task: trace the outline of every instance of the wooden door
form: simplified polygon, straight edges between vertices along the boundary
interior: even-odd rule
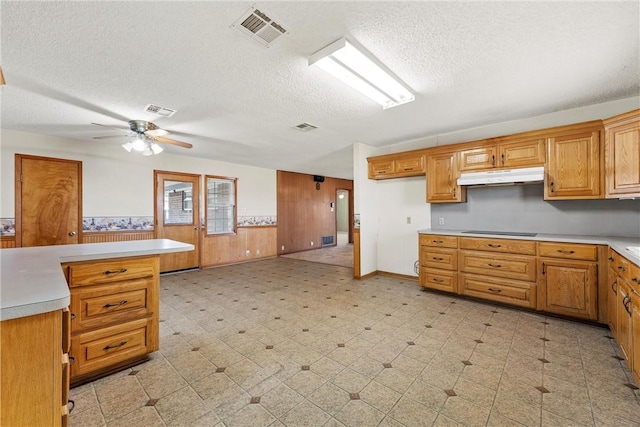
[[[617,297],[618,289],[618,276],[617,272],[610,268],[608,271],[608,293],[607,297],[608,315],[608,324],[613,335],[617,340],[617,315],[618,295]]]
[[[640,109],[630,116],[625,114],[628,120],[614,127],[607,127],[605,145],[606,197],[635,197],[640,196]]]
[[[180,252],[160,255],[160,271],[164,272],[198,268],[200,264],[199,248],[200,226],[199,214],[200,182],[200,175],[172,172],[154,171],[155,183],[154,205],[155,227],[155,237],[169,239],[194,245],[194,251]]]
[[[623,355],[627,361],[631,361],[632,331],[632,308],[631,303],[633,298],[630,292],[630,287],[623,278],[618,278],[617,319],[618,335],[616,338]]]
[[[16,247],[74,244],[82,242],[82,162],[79,161],[15,154],[15,202],[16,224]]]
[[[597,320],[597,264],[589,262],[546,259],[540,262],[540,270],[542,279],[541,290],[540,309],[554,313],[587,319]]]
[[[632,334],[632,349],[631,353],[632,367],[632,371],[635,377],[636,381],[640,381],[640,295],[632,289],[631,294],[632,302],[631,300],[632,320],[631,330]]]
[[[457,185],[458,172],[457,159],[457,153],[453,152],[447,153],[428,155],[427,176],[427,202],[433,203],[452,202],[461,202],[466,201],[466,196],[465,189]]]
[[[563,199],[592,199],[601,197],[601,184],[599,131],[592,131],[578,134],[549,138],[547,170],[547,176],[545,181],[544,200]]]

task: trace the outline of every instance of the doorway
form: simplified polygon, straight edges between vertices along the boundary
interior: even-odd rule
[[[167,254],[160,255],[160,272],[176,271],[199,268],[200,254],[199,246],[200,238],[199,202],[200,194],[200,175],[155,170],[154,175],[155,188],[154,195],[154,201],[155,237],[159,239],[170,239],[193,245],[195,249],[192,251]]]
[[[74,244],[82,242],[82,162],[73,160],[15,154],[15,191],[16,247]]]
[[[344,245],[353,242],[352,237],[352,231],[350,227],[350,191],[346,189],[336,189],[336,237],[337,245]]]

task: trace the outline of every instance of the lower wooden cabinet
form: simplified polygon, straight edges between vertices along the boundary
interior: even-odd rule
[[[424,287],[447,292],[458,293],[458,288],[457,277],[458,259],[457,238],[450,236],[431,235],[427,236],[420,236],[420,254],[419,258],[420,266],[420,285]]]
[[[637,383],[640,383],[640,286],[632,287],[632,300],[631,304],[632,316],[631,328],[632,334],[632,341],[631,343],[632,347],[630,356],[632,361],[631,368],[634,376]]]
[[[110,373],[117,369],[137,362],[145,358],[147,353],[159,350],[159,256],[147,256],[145,257],[124,258],[63,264],[63,270],[70,286],[71,300],[71,348],[70,353],[74,360],[70,370],[71,384],[76,385]]]
[[[617,338],[617,326],[618,322],[617,318],[618,298],[618,275],[616,271],[611,268],[608,271],[608,280],[607,284],[608,288],[607,304],[608,308],[607,310],[608,314],[608,322],[609,326],[614,338]]]
[[[63,336],[67,333],[64,329],[63,315],[61,310],[0,322],[1,345],[0,350],[1,375],[0,394],[0,426],[68,426],[68,414],[67,401],[69,384],[65,379],[65,371],[68,367],[68,355],[63,352]]]
[[[539,260],[540,280],[538,289],[539,295],[539,301],[538,306],[541,310],[559,314],[593,320],[597,320],[598,316],[597,303],[597,264],[592,262],[548,259]]]

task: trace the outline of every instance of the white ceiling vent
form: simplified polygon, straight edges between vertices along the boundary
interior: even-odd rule
[[[147,105],[144,110],[146,112],[150,112],[160,116],[166,117],[170,117],[176,113],[176,110],[171,109],[164,107],[159,106],[152,104],[147,104]]]
[[[251,7],[245,14],[232,25],[243,33],[247,35],[264,47],[269,47],[282,36],[288,33],[282,26],[275,22],[268,16],[259,10]]]
[[[308,123],[305,122],[295,126],[293,128],[303,132],[307,132],[310,131],[317,129],[317,127]]]

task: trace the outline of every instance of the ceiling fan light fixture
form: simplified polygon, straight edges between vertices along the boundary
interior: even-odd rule
[[[159,145],[156,143],[151,143],[150,147],[153,154],[160,154],[163,150],[163,148]]]
[[[132,148],[135,150],[141,152],[145,150],[145,138],[143,134],[137,134],[134,140],[132,142],[131,140]]]
[[[131,143],[132,142],[126,142],[128,143],[122,144],[122,146],[127,152],[131,152],[133,147]]]

